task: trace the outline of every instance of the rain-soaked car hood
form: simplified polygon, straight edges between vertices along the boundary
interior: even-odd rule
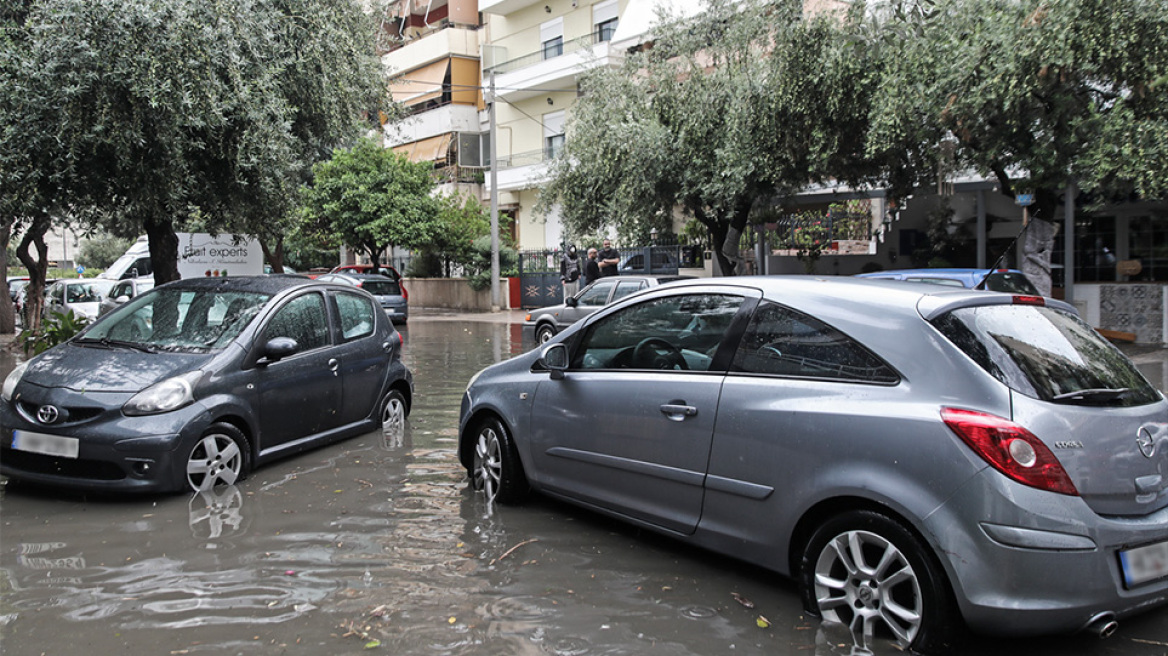
[[[215,354],[165,352],[147,353],[126,348],[108,347],[98,344],[81,345],[66,343],[46,352],[31,362],[21,381],[47,388],[66,387],[77,391],[100,392],[137,392],[157,382],[198,368],[211,359]]]

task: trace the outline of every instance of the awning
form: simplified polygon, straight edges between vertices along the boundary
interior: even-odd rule
[[[394,147],[394,152],[406,155],[412,162],[435,161],[447,158],[452,137],[450,133],[441,135]]]
[[[441,97],[451,62],[448,58],[405,73],[391,82],[390,89],[394,101],[407,105],[414,105]]]

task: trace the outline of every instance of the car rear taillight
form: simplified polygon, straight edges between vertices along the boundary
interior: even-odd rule
[[[1020,305],[1045,306],[1045,300],[1043,296],[1023,295],[1013,295],[1013,305]]]
[[[943,408],[941,412],[942,419],[971,449],[998,471],[1019,483],[1040,489],[1077,497],[1078,492],[1062,465],[1046,445],[1024,428],[1004,418],[963,409]]]

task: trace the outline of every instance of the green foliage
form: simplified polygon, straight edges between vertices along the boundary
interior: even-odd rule
[[[490,219],[487,208],[473,196],[454,194],[440,196],[436,230],[430,243],[421,248],[422,256],[420,263],[430,260],[439,266],[430,269],[430,275],[449,276],[454,268],[463,269],[474,266],[477,256],[473,246],[476,239],[490,235]]]
[[[374,27],[357,4],[348,0],[165,0],[45,0],[31,3],[20,45],[7,47],[0,36],[0,155],[0,170],[13,173],[0,181],[0,203],[22,216],[67,206],[77,219],[122,237],[135,237],[145,232],[166,249],[174,224],[197,212],[209,231],[282,236],[295,194],[314,161],[361,133],[359,121],[385,108],[385,83],[373,46]]]
[[[474,240],[471,262],[467,265],[468,283],[472,289],[479,291],[489,288],[491,284],[491,237],[488,235]],[[506,277],[517,275],[518,257],[517,251],[509,246],[500,245],[499,256],[500,276]]]
[[[76,315],[70,310],[64,313],[52,312],[50,316],[41,323],[39,329],[23,331],[16,337],[26,355],[35,355],[70,339],[88,325],[89,321],[84,315]]]
[[[710,0],[705,14],[692,21],[668,22],[654,28],[655,46],[629,56],[619,69],[598,68],[580,82],[584,93],[573,108],[563,155],[552,162],[539,207],[546,211],[559,202],[568,231],[581,235],[612,224],[622,236],[646,233],[652,226],[663,232],[676,205],[705,225],[726,270],[729,266],[721,251],[731,230],[742,232],[753,204],[777,195],[789,195],[816,181],[837,180],[861,182],[866,172],[862,138],[867,128],[866,102],[877,82],[867,49],[856,47],[833,19],[804,19],[801,3],[784,0]]]
[[[76,259],[78,264],[89,269],[106,269],[123,254],[133,244],[134,240],[106,235],[89,238],[81,244],[79,252]]]
[[[302,229],[326,241],[346,245],[359,252],[365,252],[375,264],[384,250],[392,246],[414,249],[433,244],[440,226],[441,204],[431,195],[434,185],[430,173],[432,167],[427,163],[416,163],[370,140],[361,140],[353,148],[335,150],[332,159],[315,165],[313,183],[303,189],[301,210],[305,223]]]

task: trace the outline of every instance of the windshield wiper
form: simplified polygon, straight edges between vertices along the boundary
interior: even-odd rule
[[[157,349],[149,345],[140,343],[120,340],[115,340],[104,337],[100,339],[87,338],[76,340],[76,343],[87,345],[99,345],[106,348],[126,348],[147,353],[158,353]]]
[[[1132,392],[1132,388],[1089,388],[1065,393],[1054,396],[1052,401],[1057,403],[1077,401],[1096,402],[1102,403],[1119,400]]]

